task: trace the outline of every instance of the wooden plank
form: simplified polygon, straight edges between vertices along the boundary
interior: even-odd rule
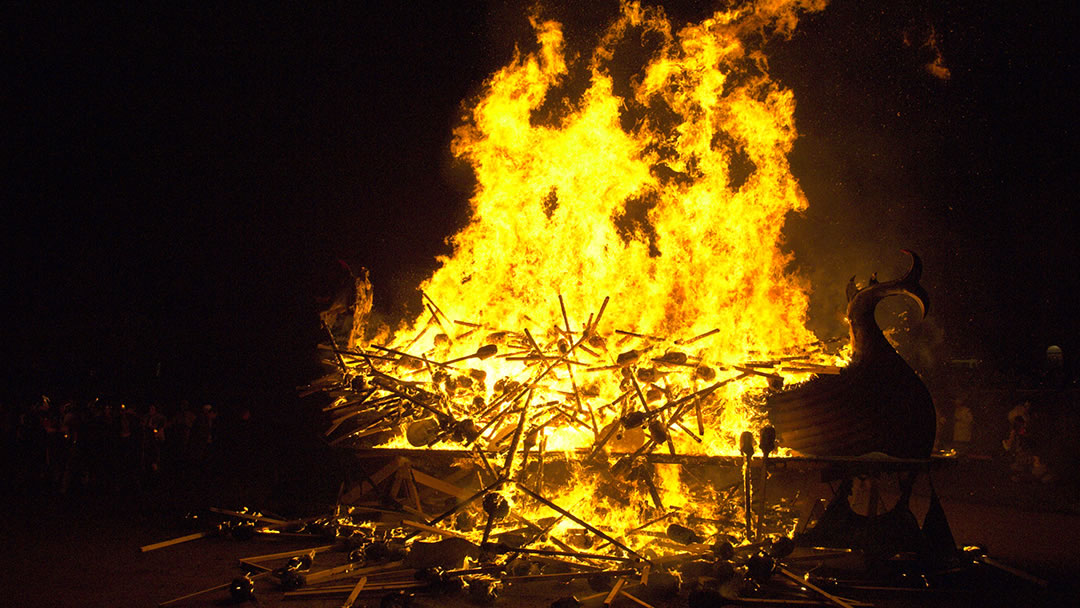
[[[455,497],[461,499],[465,499],[471,496],[471,492],[451,484],[415,469],[411,469],[412,475],[415,482],[421,484],[438,491]]]
[[[394,479],[390,487],[388,495],[391,499],[398,500],[400,497],[400,492],[404,477],[404,476],[399,468],[394,475]]]
[[[418,491],[414,479],[411,466],[407,464],[402,467],[401,471],[406,487],[407,495],[412,502],[416,510],[422,514],[423,513]],[[420,515],[425,519],[427,519],[427,515]]]
[[[448,538],[458,538],[468,540],[466,536],[452,531],[446,530],[411,520],[402,520],[402,525]]]
[[[375,484],[369,489],[373,490],[376,486],[396,472],[406,460],[402,457],[398,456],[385,465],[367,479],[361,481],[360,486],[361,487],[370,480],[370,484]],[[364,489],[363,494],[370,490]]]
[[[441,480],[447,483],[454,484],[476,471],[475,465],[470,466],[460,466],[445,478]]]

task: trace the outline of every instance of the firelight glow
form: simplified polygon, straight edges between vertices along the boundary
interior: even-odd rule
[[[785,372],[787,380],[805,378],[807,366],[839,363],[820,352],[818,340],[806,327],[809,284],[788,269],[792,256],[784,252],[781,231],[787,214],[805,209],[808,204],[786,159],[796,138],[793,94],[769,78],[767,59],[744,40],[792,33],[799,11],[823,9],[824,1],[784,2],[769,0],[722,12],[675,31],[662,9],[626,1],[589,56],[570,53],[560,23],[532,16],[537,49],[521,52],[489,79],[454,134],[452,153],[470,164],[477,176],[470,223],[450,240],[454,251],[421,286],[427,307],[421,316],[378,341],[428,360],[427,365],[402,356],[396,367],[438,391],[448,412],[458,419],[473,418],[483,431],[477,443],[494,450],[507,445],[524,407],[528,440],[547,451],[591,450],[608,430],[613,435],[604,448],[622,454],[639,448],[649,437],[642,428],[615,431],[628,412],[657,410],[710,386],[715,391],[662,411],[657,417],[670,428],[670,438],[655,438],[654,444],[680,454],[738,454],[737,434],[763,424],[752,399],[794,359],[804,367]],[[616,510],[588,497],[589,484],[572,484],[557,492],[557,502]],[[670,500],[678,491],[677,472],[665,471],[658,486]],[[463,358],[490,344],[498,345],[497,356],[468,358],[447,367],[429,364]],[[401,435],[381,447],[409,447]],[[575,78],[587,80],[587,86],[574,88]]]

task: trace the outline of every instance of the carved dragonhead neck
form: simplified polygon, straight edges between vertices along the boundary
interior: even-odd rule
[[[922,317],[926,316],[929,306],[929,298],[919,282],[922,272],[922,262],[918,255],[908,250],[902,250],[912,258],[912,266],[902,278],[884,282],[877,282],[873,280],[865,287],[856,291],[849,299],[847,310],[847,317],[850,327],[854,364],[883,348],[892,350],[875,319],[875,310],[879,302],[888,297],[896,295],[905,295],[910,297],[917,303]]]

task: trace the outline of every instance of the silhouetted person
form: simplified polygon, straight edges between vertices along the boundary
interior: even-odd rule
[[[214,441],[214,421],[217,415],[213,408],[210,404],[206,404],[199,413],[192,427],[190,442],[191,451],[194,462],[203,468],[209,462],[211,454],[211,447]]]
[[[160,470],[162,447],[166,439],[166,417],[158,411],[157,406],[152,403],[142,421],[142,446],[145,463],[145,470],[155,474]]]

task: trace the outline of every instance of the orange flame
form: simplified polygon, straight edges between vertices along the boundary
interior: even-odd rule
[[[466,125],[456,130],[453,152],[473,165],[478,181],[471,223],[452,239],[454,253],[421,288],[451,314],[508,328],[561,325],[556,296],[563,293],[569,310],[584,316],[609,295],[614,303],[606,318],[608,327],[685,338],[719,326],[724,334],[709,341],[721,358],[739,358],[752,349],[775,351],[813,340],[804,328],[807,287],[784,269],[790,260],[778,247],[785,214],[807,206],[786,159],[795,138],[793,96],[760,73],[764,61],[748,55],[736,35],[739,14],[722,13],[673,35],[662,12],[631,3],[609,29],[589,64],[590,85],[579,100],[559,100],[568,111],[551,125],[537,123],[537,111],[568,77],[562,34],[557,22],[534,22],[541,51],[519,57],[492,78]],[[632,97],[618,97],[611,73],[618,43],[633,33],[658,35],[663,43],[632,82]]]
[[[796,137],[793,94],[770,79],[766,58],[744,42],[749,33],[791,34],[799,10],[821,10],[825,2],[767,0],[720,13],[674,32],[662,9],[626,2],[587,60],[569,55],[560,23],[533,17],[538,51],[518,54],[491,78],[454,136],[453,153],[473,166],[477,182],[470,224],[451,239],[454,251],[422,286],[429,310],[393,336],[402,349],[430,360],[414,372],[472,379],[451,383],[431,375],[452,415],[498,421],[485,428],[480,444],[505,447],[519,420],[513,402],[526,402],[528,425],[548,452],[589,449],[629,411],[661,408],[718,381],[729,380],[671,430],[671,448],[685,454],[738,454],[735,438],[761,418],[744,396],[765,386],[766,376],[738,364],[755,359],[805,353],[817,339],[805,328],[809,285],[787,269],[792,257],[783,251],[781,230],[788,212],[805,210],[807,202],[786,160]],[[568,506],[583,503],[590,512],[620,510],[597,499],[586,479],[555,491],[553,501]],[[669,507],[691,508],[684,494],[680,503],[678,470],[664,469],[655,484]],[[642,430],[613,433],[608,449],[631,452],[645,440]],[[578,71],[588,80],[582,94],[568,95]],[[498,343],[499,355],[479,357],[479,347]],[[532,388],[507,399],[507,384]],[[640,514],[624,512],[626,527]],[[454,362],[435,371],[430,362]],[[401,436],[385,446],[408,445]]]

